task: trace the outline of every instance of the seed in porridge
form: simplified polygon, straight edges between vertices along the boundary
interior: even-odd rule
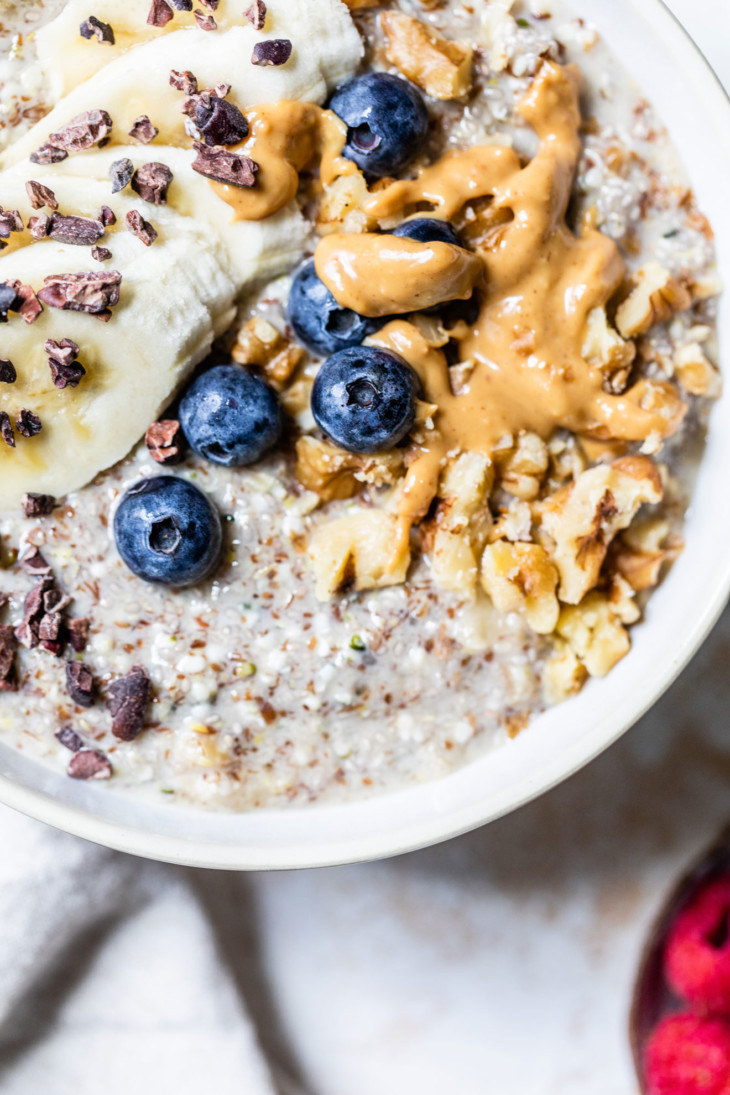
[[[11,384],[15,383],[17,379],[17,372],[12,362],[7,359],[0,359],[0,383]]]
[[[145,145],[151,143],[159,133],[159,129],[153,124],[147,115],[140,115],[134,122],[130,130],[128,135],[134,139]]]
[[[198,583],[209,577],[219,564],[222,551],[222,524],[219,514],[208,497],[190,482],[171,476],[164,475],[139,481],[126,492],[114,516],[114,533],[118,551],[126,565],[139,577],[148,581],[183,587]]]
[[[49,357],[49,363],[53,384],[57,388],[76,387],[87,372],[77,359],[80,351],[78,345],[70,339],[64,339],[59,342],[50,339],[45,342],[44,347],[46,353]]]
[[[228,152],[220,148],[209,148],[201,142],[195,141],[193,146],[198,156],[192,165],[193,170],[211,179],[224,183],[240,187],[250,187],[254,186],[258,164],[247,156]]]
[[[80,35],[85,39],[90,40],[93,36],[101,43],[115,44],[115,37],[113,29],[111,25],[101,21],[93,15],[80,24]]]
[[[53,191],[46,186],[34,180],[28,180],[25,185],[27,195],[33,209],[39,209],[45,206],[52,210],[58,209],[58,202]]]
[[[21,504],[24,515],[31,518],[50,515],[57,504],[54,496],[47,494],[41,494],[27,493],[23,496]]]
[[[55,732],[54,736],[59,743],[72,752],[79,752],[83,747],[83,741],[80,735],[70,727],[64,726]]]
[[[194,15],[198,28],[204,31],[215,31],[217,28],[217,22],[212,14],[208,14],[198,9],[194,10]]]
[[[126,158],[113,162],[109,170],[109,174],[112,184],[112,194],[117,193],[122,190],[130,183],[134,173],[134,166],[131,160]]]
[[[107,756],[100,751],[87,748],[83,748],[72,755],[66,772],[71,778],[83,780],[105,780],[110,778],[112,774],[112,766]]]
[[[264,28],[267,10],[266,5],[262,0],[255,0],[246,10],[245,15],[248,20],[255,29],[260,30]]]
[[[292,51],[292,42],[287,39],[272,39],[256,43],[251,56],[251,63],[258,66],[282,66],[290,59]]]
[[[104,262],[108,261],[113,257],[112,253],[109,249],[102,247],[96,246],[92,248],[91,252],[93,260],[100,262]]]
[[[152,245],[158,237],[156,229],[136,210],[132,210],[127,213],[125,218],[129,231],[148,247]]]
[[[165,27],[174,17],[174,12],[165,0],[152,0],[151,6],[147,18],[147,24],[156,27]]]
[[[149,673],[143,666],[134,666],[125,676],[114,681],[109,685],[106,703],[107,708],[112,716],[112,732],[119,740],[126,741],[134,740],[143,728],[151,696],[151,689]]]
[[[208,370],[195,380],[183,397],[180,406],[180,419],[184,433],[193,450],[214,463],[230,467],[239,467],[257,462],[278,442],[282,428],[281,411],[275,394],[270,387],[243,367],[236,365],[221,365]]]
[[[400,173],[413,158],[425,140],[429,122],[428,111],[420,91],[407,81],[386,73],[367,73],[346,83],[337,89],[330,102],[330,108],[347,124],[347,139],[343,155],[354,162],[367,174],[376,178]]]
[[[57,242],[70,245],[91,246],[104,234],[104,225],[99,221],[72,215],[68,216],[53,212],[48,227],[48,235]]]
[[[167,465],[178,463],[182,460],[184,439],[182,434],[180,421],[171,419],[165,419],[153,423],[148,429],[145,436],[145,442],[151,455],[156,462]]]
[[[143,200],[155,205],[166,204],[169,186],[173,180],[173,174],[165,163],[151,162],[141,166],[134,174],[131,181],[132,189],[139,194]]]
[[[45,287],[37,294],[39,300],[53,308],[87,313],[93,315],[106,322],[111,318],[111,310],[119,301],[122,276],[118,271],[105,272],[86,272],[52,275],[45,278]]]
[[[238,144],[248,136],[249,130],[248,122],[238,107],[224,98],[209,95],[207,103],[201,95],[195,110],[195,125],[200,132],[206,145],[217,145],[222,146]]]
[[[311,396],[311,409],[318,426],[339,446],[349,452],[364,453],[382,452],[393,448],[410,432],[415,420],[416,401],[420,388],[418,377],[409,364],[398,354],[374,347],[363,346],[340,351],[329,358],[321,367],[315,378]]]
[[[66,688],[71,699],[79,706],[87,708],[94,705],[95,681],[90,669],[84,662],[74,660],[66,663]]]
[[[362,638],[358,635],[353,635],[350,641],[350,645],[351,649],[361,652],[365,651],[367,648],[365,643]]]
[[[359,345],[380,326],[380,321],[369,319],[350,309],[342,307],[317,275],[313,259],[308,259],[297,271],[290,290],[288,304],[288,317],[297,337],[304,345],[315,353],[328,355],[340,350]]]
[[[26,438],[31,438],[38,435],[42,430],[41,418],[27,408],[23,408],[18,411],[16,419],[16,425],[19,433]]]

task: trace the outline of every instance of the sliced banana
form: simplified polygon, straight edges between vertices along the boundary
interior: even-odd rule
[[[220,29],[206,34],[193,25],[161,33],[145,26],[149,2],[95,3],[94,15],[113,24],[124,52],[78,35],[78,23],[88,15],[87,4],[71,0],[61,17],[40,34],[41,44],[53,41],[53,58],[41,49],[49,74],[61,89],[73,83],[78,66],[71,56],[79,47],[96,46],[109,63],[64,96],[51,113],[4,153],[0,178],[0,207],[20,210],[26,223],[32,214],[24,183],[31,177],[54,191],[61,213],[97,217],[102,204],[111,207],[118,221],[100,241],[114,256],[104,265],[94,262],[88,248],[31,239],[29,233],[14,234],[0,257],[0,281],[18,280],[39,290],[49,274],[115,269],[123,275],[121,298],[108,324],[91,315],[49,308],[30,326],[15,314],[0,330],[3,357],[14,361],[18,382],[0,386],[0,408],[15,422],[19,410],[28,408],[42,419],[42,432],[31,439],[17,435],[14,450],[0,441],[0,508],[13,507],[28,490],[61,496],[80,487],[128,453],[232,319],[235,301],[246,287],[289,269],[303,254],[311,230],[294,203],[262,222],[233,222],[232,210],[192,168],[193,156],[180,111],[182,95],[169,86],[169,69],[194,71],[203,87],[230,82],[232,100],[244,105],[284,98],[323,101],[329,87],[356,69],[362,46],[345,8],[336,0],[275,0],[264,37],[278,32],[294,41],[292,62],[280,68],[257,68],[248,62],[254,41],[261,35],[242,23],[242,0],[220,3],[217,15]],[[30,165],[28,155],[77,113],[106,108],[114,120],[114,141],[109,146],[72,155],[56,165]],[[129,157],[136,166],[154,159],[166,163],[174,174],[166,206],[155,206],[141,200],[130,187],[112,196],[108,170],[114,160]],[[43,343],[66,338],[77,342],[86,375],[77,388],[55,389]],[[139,114],[148,114],[161,133],[150,146],[130,144],[125,134]],[[157,229],[158,238],[149,249],[126,229],[125,215],[134,208]],[[133,31],[145,40],[128,48]]]

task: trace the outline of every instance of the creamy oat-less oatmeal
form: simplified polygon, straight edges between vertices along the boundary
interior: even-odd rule
[[[0,727],[5,742],[70,774],[203,805],[238,809],[350,799],[438,777],[516,736],[534,714],[609,672],[630,650],[630,628],[651,608],[650,593],[682,549],[681,526],[709,402],[719,391],[714,332],[716,281],[712,237],[660,123],[588,24],[558,3],[405,1],[375,9],[354,0],[202,0],[197,8],[188,0],[50,0],[0,4],[0,567]]]

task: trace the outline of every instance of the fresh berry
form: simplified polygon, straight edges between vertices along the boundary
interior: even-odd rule
[[[665,954],[665,968],[667,980],[676,993],[695,1007],[706,1012],[718,1012],[730,1014],[730,878],[724,877],[716,880],[701,890],[678,916],[668,936]]]
[[[220,561],[222,545],[222,526],[220,516],[208,497],[187,480],[164,475],[142,480],[129,489],[123,497],[114,516],[114,533],[118,551],[126,565],[139,577],[148,581],[178,586],[192,585],[210,576]]]
[[[373,72],[352,79],[338,89],[330,101],[330,108],[348,125],[347,138],[343,154],[369,175],[377,178],[398,173],[410,163],[425,140],[429,122],[427,109],[421,93],[414,85],[403,79],[386,73]]]
[[[183,431],[193,450],[212,462],[230,467],[248,465],[257,461],[277,443],[281,433],[282,424],[280,408],[274,392],[260,379],[239,365],[221,365],[210,369],[199,376],[188,389],[181,402],[179,416]]]
[[[690,1014],[676,1014],[663,1019],[654,1030],[646,1046],[644,1064],[647,1095],[726,1095],[730,1089],[730,1027],[718,1020],[706,1019]]]
[[[317,424],[337,445],[348,451],[367,454],[387,450],[398,444],[412,428],[419,385],[417,375],[404,359],[395,353],[374,347],[360,347],[338,351],[323,364],[314,381],[311,399],[311,409]]]
[[[325,356],[346,348],[360,345],[364,339],[378,327],[378,322],[362,316],[356,312],[340,306],[333,295],[316,274],[314,260],[310,259],[301,266],[294,278],[289,295],[288,308],[289,320],[298,339],[314,353]]]
[[[454,227],[447,221],[432,218],[419,217],[404,222],[392,231],[392,235],[409,238],[423,243],[434,242],[441,242],[458,246],[463,246],[460,238]]]

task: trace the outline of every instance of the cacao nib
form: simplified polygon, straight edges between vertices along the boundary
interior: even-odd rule
[[[212,96],[208,105],[202,99],[198,102],[195,113],[195,123],[207,146],[240,144],[249,134],[248,122],[238,107],[221,97]]]
[[[192,0],[168,0],[176,10],[189,12],[192,11],[193,5]]]
[[[115,225],[117,219],[115,214],[111,208],[106,205],[102,205],[100,210],[98,219],[104,227],[107,227]]]
[[[82,707],[91,707],[94,703],[95,682],[90,669],[85,663],[78,661],[69,661],[66,665],[66,685],[68,694],[75,703]]]
[[[15,448],[15,437],[10,418],[6,411],[0,411],[0,436],[5,443],[10,447]]]
[[[231,153],[219,148],[210,148],[199,142],[194,142],[194,148],[197,154],[197,159],[192,163],[193,170],[209,178],[240,187],[252,187],[255,182],[255,174],[258,170],[258,165],[248,157],[242,155]]]
[[[59,364],[69,364],[76,360],[80,351],[78,345],[73,341],[69,339],[64,339],[59,342],[49,338],[44,344],[44,351],[50,356],[55,358]]]
[[[255,29],[260,30],[264,28],[267,10],[266,5],[262,0],[254,0],[245,13],[246,17]]]
[[[7,239],[13,232],[22,232],[24,229],[24,224],[19,212],[15,210],[4,211],[0,206],[0,238]]]
[[[58,202],[53,191],[44,185],[34,180],[28,180],[25,185],[26,191],[31,204],[32,208],[37,210],[45,206],[53,210],[58,209]]]
[[[111,117],[105,110],[97,109],[84,112],[76,116],[65,126],[50,135],[48,140],[53,147],[72,152],[82,151],[95,146],[102,147],[110,140],[113,125]]]
[[[26,596],[24,602],[24,614],[22,622],[15,629],[15,636],[18,642],[28,650],[37,647],[40,642],[40,627],[41,621],[45,616],[43,602],[44,594],[53,587],[53,578],[49,576],[44,576],[33,587]]]
[[[63,648],[63,640],[61,636],[63,624],[61,613],[45,613],[41,618],[38,627],[38,633],[39,645],[44,649],[57,656],[60,654]]]
[[[232,89],[230,84],[221,82],[215,85],[213,92],[214,95],[221,99],[225,99]]]
[[[192,72],[188,71],[180,72],[172,69],[169,75],[169,81],[171,86],[189,96],[197,94],[199,87],[197,79]]]
[[[44,345],[45,352],[49,355],[49,364],[54,386],[62,390],[68,387],[76,388],[86,373],[84,368],[77,360],[79,348],[76,343],[68,339],[64,339],[59,343],[54,340],[47,340]]]
[[[73,752],[79,752],[83,747],[83,741],[79,734],[70,727],[63,727],[55,732],[54,736],[59,742],[62,745]]]
[[[260,66],[281,66],[289,60],[292,52],[292,42],[287,39],[272,39],[256,43],[252,52],[251,63]]]
[[[130,741],[137,737],[143,727],[146,713],[150,700],[150,679],[147,670],[141,666],[135,666],[123,677],[116,680],[109,685],[106,705],[113,718],[112,729],[114,736],[123,741]]]
[[[64,160],[68,157],[68,152],[47,142],[29,156],[30,162],[41,165],[55,164]]]
[[[60,613],[71,604],[71,598],[55,586],[43,594],[43,605],[45,613]]]
[[[92,257],[95,261],[102,262],[109,261],[112,257],[112,252],[108,249],[103,247],[95,246],[91,250]]]
[[[26,407],[18,411],[16,418],[16,426],[20,434],[26,438],[31,438],[38,435],[42,430],[42,423],[40,418]]]
[[[165,0],[152,0],[152,2],[147,19],[147,24],[156,27],[164,27],[173,19],[174,13],[172,9]]]
[[[219,0],[200,0],[201,5],[211,11],[216,11],[219,5]]]
[[[51,573],[51,567],[47,562],[43,555],[37,547],[32,547],[25,553],[20,562],[21,569],[26,573],[32,576],[49,576]],[[49,586],[42,592],[46,592]]]
[[[16,382],[17,378],[17,372],[12,362],[6,359],[0,359],[0,383],[12,384]]]
[[[13,310],[18,312],[27,324],[33,324],[43,311],[42,305],[32,287],[16,281],[13,285],[16,293],[16,301]]]
[[[115,40],[114,31],[110,24],[104,23],[93,15],[80,24],[80,35],[84,38],[88,40],[95,36],[99,42],[115,45]]]
[[[36,216],[32,216],[29,220],[29,230],[33,240],[40,241],[48,237],[51,224],[51,215],[42,213]]]
[[[142,115],[136,119],[128,135],[146,145],[150,143],[159,133],[159,129],[155,127],[148,116]]]
[[[145,442],[154,460],[161,464],[176,464],[182,459],[183,437],[179,420],[161,420],[152,424],[148,429],[145,436]]]
[[[17,691],[17,682],[15,664],[15,653],[17,646],[17,641],[13,627],[9,625],[0,625],[0,691]]]
[[[217,22],[212,14],[207,14],[197,8],[194,12],[194,17],[199,28],[204,31],[213,31],[217,29]]]
[[[130,159],[125,158],[114,162],[109,169],[109,173],[112,184],[112,194],[117,193],[125,188],[131,180],[134,173],[134,165]]]
[[[110,778],[112,774],[112,769],[110,761],[102,752],[88,748],[82,748],[72,756],[67,769],[67,773],[70,778],[84,780],[105,780]]]
[[[51,307],[62,309],[88,313],[107,321],[111,316],[110,308],[116,305],[119,300],[122,275],[117,271],[108,272],[89,272],[52,275],[44,279],[45,287],[38,293],[38,298]]]
[[[168,190],[173,178],[173,174],[167,165],[157,162],[151,162],[141,166],[133,175],[131,183],[132,189],[139,194],[142,199],[152,204],[159,205],[167,203]]]
[[[22,509],[25,516],[31,518],[46,516],[52,512],[56,505],[56,500],[54,496],[46,494],[26,493],[23,497],[21,503]]]
[[[17,292],[13,283],[5,282],[0,282],[0,322],[4,323],[8,321],[8,311],[15,310],[14,306],[17,300]]]
[[[139,239],[148,247],[158,238],[158,234],[154,227],[146,220],[141,215],[137,210],[127,212],[126,221],[129,231]]]
[[[55,212],[51,216],[48,234],[54,241],[69,245],[92,246],[104,233],[104,225],[99,221],[72,215],[68,216]]]
[[[69,641],[72,648],[76,653],[80,653],[84,651],[88,643],[90,628],[90,620],[87,618],[76,618],[68,622]]]

